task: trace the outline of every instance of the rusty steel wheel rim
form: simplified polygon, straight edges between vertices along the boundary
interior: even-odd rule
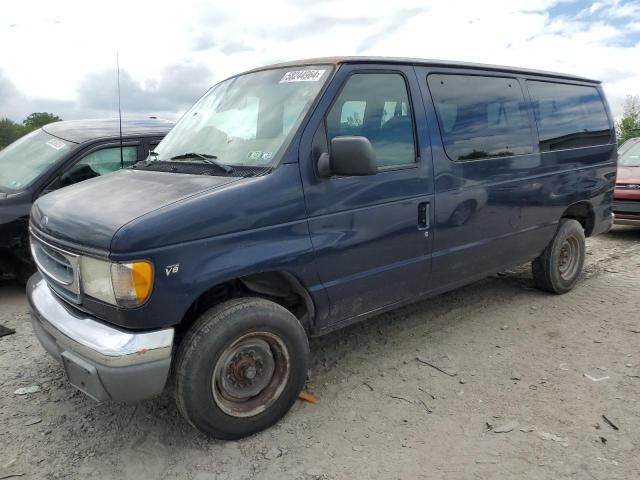
[[[227,414],[234,417],[247,417],[254,416],[268,409],[280,396],[285,387],[289,377],[290,369],[289,353],[283,341],[274,334],[267,332],[253,332],[244,335],[237,339],[227,346],[216,362],[211,382],[211,388],[214,400],[219,408]]]
[[[558,262],[558,268],[560,276],[565,280],[569,281],[573,279],[577,272],[579,264],[579,254],[580,250],[578,241],[576,237],[571,236],[564,240],[561,246]]]

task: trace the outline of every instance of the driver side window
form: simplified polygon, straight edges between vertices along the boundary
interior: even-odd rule
[[[413,122],[407,87],[403,76],[395,73],[357,73],[350,76],[327,116],[327,129],[329,141],[338,136],[364,136],[369,140],[373,147],[380,168],[415,164],[416,159]]]
[[[137,162],[137,146],[125,146],[123,149],[123,163],[121,166],[120,148],[116,147],[104,148],[90,153],[84,157],[63,174],[60,179],[61,187],[66,186],[119,170],[122,166],[127,167],[132,165]]]

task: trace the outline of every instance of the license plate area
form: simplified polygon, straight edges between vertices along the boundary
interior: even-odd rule
[[[107,400],[110,398],[103,386],[96,368],[91,364],[73,353],[65,350],[61,355],[62,360],[67,377],[70,383],[79,390],[88,396],[99,402]]]

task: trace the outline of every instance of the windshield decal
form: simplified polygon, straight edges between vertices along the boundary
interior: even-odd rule
[[[282,79],[281,79],[279,83],[302,82],[314,82],[319,81],[324,74],[325,70],[299,70],[297,71],[290,71],[286,72]]]
[[[259,160],[262,156],[262,151],[252,151],[248,153],[247,158],[254,161]]]
[[[59,150],[65,147],[66,145],[65,143],[55,138],[51,138],[50,140],[45,143],[56,150]]]
[[[267,151],[252,151],[248,153],[247,158],[252,161],[257,162],[259,161],[268,162],[273,158],[273,152]]]

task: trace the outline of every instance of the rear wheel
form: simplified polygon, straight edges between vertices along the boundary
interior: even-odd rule
[[[543,290],[558,294],[566,293],[572,289],[581,275],[586,251],[584,230],[578,221],[571,219],[562,219],[555,236],[539,257],[532,262],[533,279],[537,287]]]
[[[204,313],[196,322],[181,342],[176,358],[175,371],[175,396],[178,407],[185,419],[204,434],[221,439],[238,439],[260,431],[276,423],[291,407],[304,386],[307,370],[309,348],[306,333],[295,316],[276,303],[261,298],[243,298],[228,301]]]

